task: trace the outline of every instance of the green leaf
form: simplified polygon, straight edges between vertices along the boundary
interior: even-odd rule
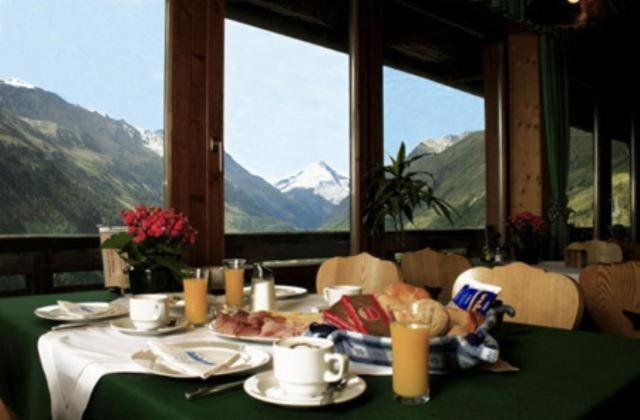
[[[130,243],[132,242],[132,238],[130,234],[126,232],[121,232],[113,235],[102,243],[101,248],[106,249],[117,249],[121,250]]]

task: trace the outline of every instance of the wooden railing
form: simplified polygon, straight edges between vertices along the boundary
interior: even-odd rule
[[[100,288],[101,284],[54,287],[54,277],[55,273],[81,272],[102,270],[98,235],[60,235],[56,236],[34,235],[0,235],[0,286],[4,276],[25,276],[26,287],[20,290],[0,291],[0,295],[33,294]],[[226,255],[243,257],[250,261],[287,261],[275,267],[276,278],[280,281],[312,287],[319,260],[333,256],[349,254],[349,232],[314,232],[307,233],[231,234],[226,235]],[[393,253],[423,248],[428,246],[439,249],[454,249],[471,256],[479,255],[483,242],[482,230],[447,230],[443,231],[408,231],[402,241],[394,235],[388,235],[385,239],[388,258],[393,258]]]

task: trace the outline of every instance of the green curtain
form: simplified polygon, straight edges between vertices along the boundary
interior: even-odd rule
[[[570,211],[566,193],[569,163],[569,124],[568,101],[568,85],[565,55],[561,42],[558,37],[550,34],[541,34],[540,39],[540,58],[541,80],[542,108],[543,123],[546,137],[547,155],[549,170],[551,204],[548,215],[550,223],[550,257],[561,257],[568,240],[568,234],[567,219]]]

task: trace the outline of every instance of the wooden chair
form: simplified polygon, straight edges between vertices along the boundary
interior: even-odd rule
[[[580,291],[575,281],[561,274],[549,272],[520,263],[513,263],[508,265],[491,269],[484,267],[477,267],[466,271],[457,278],[453,290],[453,294],[457,293],[467,279],[474,279],[481,282],[503,287],[499,297],[505,304],[513,306],[516,312],[515,318],[504,318],[512,322],[568,329],[576,328],[581,319],[583,310],[583,302]]]
[[[594,322],[601,332],[620,336],[640,338],[640,330],[635,329],[632,322],[623,312],[624,310],[636,313],[640,313],[640,261],[631,261],[625,263],[606,265],[595,265],[585,268],[580,275],[580,285],[582,289],[587,309]]]
[[[402,281],[402,277],[398,266],[393,262],[376,258],[367,253],[362,253],[355,256],[345,257],[336,257],[329,259],[322,263],[316,276],[316,289],[319,294],[323,293],[324,288],[332,285],[347,284],[360,285],[363,289],[363,293],[378,293],[383,292],[391,283]]]
[[[417,286],[426,287],[432,289],[441,289],[437,299],[444,304],[449,303],[451,299],[451,291],[456,278],[463,272],[473,266],[468,259],[461,255],[457,254],[436,251],[428,248],[422,250],[403,254],[401,265],[402,276],[405,282]]]
[[[579,242],[575,242],[568,245],[566,249],[571,250],[585,250],[587,253],[587,265],[590,265],[602,263],[617,263],[623,261],[623,253],[621,247],[616,243],[597,240],[590,240],[592,241]]]

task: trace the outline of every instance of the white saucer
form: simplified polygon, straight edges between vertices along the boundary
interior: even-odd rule
[[[252,397],[265,402],[273,404],[294,407],[317,407],[322,405],[322,395],[305,397],[285,395],[274,376],[273,370],[254,375],[245,381],[244,386],[244,390]],[[349,373],[347,386],[336,394],[332,404],[340,404],[354,399],[363,394],[367,386],[365,381],[361,378]]]
[[[187,320],[183,318],[172,319],[168,325],[150,330],[141,330],[135,327],[132,320],[128,317],[114,320],[109,323],[111,327],[116,330],[126,334],[140,336],[155,336],[169,334],[186,328],[190,324]]]
[[[186,352],[196,352],[202,358],[213,364],[226,360],[232,355],[240,351],[241,355],[234,363],[216,372],[211,376],[219,376],[244,372],[256,369],[266,364],[270,361],[270,356],[265,352],[255,348],[229,343],[224,343],[208,341],[199,341],[195,342],[173,343],[172,345],[180,347]],[[135,353],[131,356],[132,360],[139,365],[151,370],[153,374],[175,378],[197,378],[198,376],[188,375],[171,369],[158,360],[154,354],[148,349],[144,349]]]
[[[81,305],[93,310],[100,310],[94,315],[89,315],[81,318],[70,316],[61,309],[58,304],[45,306],[35,309],[34,314],[40,318],[54,321],[73,322],[82,322],[100,320],[122,316],[128,314],[128,309],[124,306],[103,302],[80,302]]]

